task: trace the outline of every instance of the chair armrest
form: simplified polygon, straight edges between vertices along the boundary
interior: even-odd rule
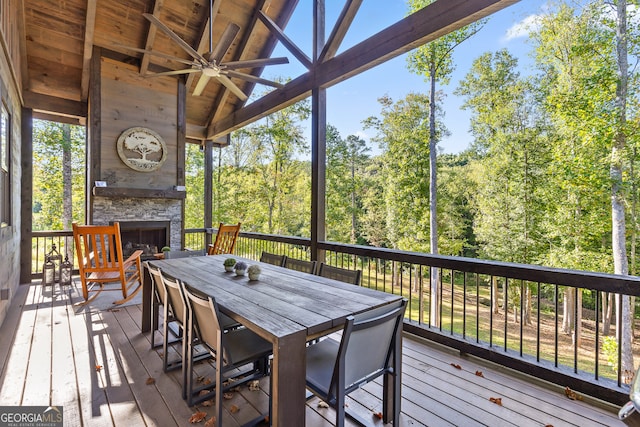
[[[124,268],[125,268],[131,265],[135,262],[139,260],[144,251],[140,250],[137,250],[129,256],[124,262],[123,264]]]

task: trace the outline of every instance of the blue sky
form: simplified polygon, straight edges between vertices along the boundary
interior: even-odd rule
[[[523,25],[542,12],[546,2],[539,0],[523,0],[490,16],[487,23],[478,34],[458,47],[454,53],[455,70],[450,85],[438,88],[447,95],[444,101],[445,123],[451,134],[440,142],[440,150],[449,153],[457,153],[467,148],[472,139],[468,132],[470,114],[460,109],[462,101],[452,93],[469,70],[474,59],[485,52],[506,48],[519,59],[523,74],[527,72],[527,68],[530,63],[529,54],[531,47],[527,41],[526,32],[522,31]],[[356,133],[368,142],[374,130],[363,130],[362,121],[370,116],[379,116],[381,109],[377,99],[386,94],[396,101],[401,99],[411,92],[429,92],[423,77],[410,73],[406,67],[406,55],[402,55],[328,89],[327,94],[327,121],[337,127],[343,137]],[[348,48],[396,22],[405,16],[407,9],[406,0],[365,0],[345,38],[339,52]],[[296,44],[311,57],[312,1],[301,0],[285,32]],[[267,79],[276,76],[296,77],[306,71],[287,50],[279,45],[273,56],[288,56],[291,64],[268,67],[264,74]],[[344,3],[342,0],[326,0],[328,34]],[[375,153],[377,146],[370,144]]]

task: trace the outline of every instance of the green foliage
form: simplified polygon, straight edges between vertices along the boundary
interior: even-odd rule
[[[70,203],[67,207],[71,209],[72,213],[71,220],[83,223],[85,199],[84,191],[85,181],[85,128],[47,121],[34,120],[33,137],[33,230],[60,230],[65,229],[63,221],[65,204]],[[63,196],[63,151],[66,148],[70,154],[71,186],[72,196],[69,200]]]

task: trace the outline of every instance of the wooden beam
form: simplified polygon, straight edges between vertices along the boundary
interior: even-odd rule
[[[83,52],[81,82],[80,95],[82,101],[86,101],[88,97],[90,73],[90,67],[94,41],[96,13],[97,0],[87,0],[87,7],[85,23],[85,30]]]
[[[448,0],[437,1],[390,26],[337,56],[317,65],[313,69],[288,83],[283,89],[276,90],[213,124],[208,130],[208,137],[215,137],[231,132],[309,96],[315,87],[329,87],[365,71],[393,58],[494,13],[501,9],[518,2],[520,0]]]
[[[347,0],[343,9],[328,39],[328,40],[318,58],[318,62],[323,62],[326,60],[334,57],[355,17],[359,8],[362,4],[362,0]]]
[[[149,28],[144,48],[146,50],[152,50],[157,30],[156,26],[147,21]],[[140,74],[144,75],[147,73],[149,65],[151,59],[151,55],[145,53],[142,58],[140,68]],[[155,0],[153,9],[152,14],[154,15],[159,14],[163,6],[164,0]]]
[[[288,37],[276,23],[261,10],[258,11],[259,18],[278,39],[307,69],[311,69],[313,65],[311,59]]]
[[[28,91],[23,93],[25,107],[33,109],[33,110],[58,115],[82,118],[87,116],[87,102],[76,101],[45,95]]]

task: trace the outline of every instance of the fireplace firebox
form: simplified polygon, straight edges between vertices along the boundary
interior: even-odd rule
[[[142,259],[150,259],[165,246],[169,246],[171,240],[170,227],[170,221],[118,221],[120,225],[121,237],[123,248],[123,255],[127,257],[136,250],[143,250]]]

